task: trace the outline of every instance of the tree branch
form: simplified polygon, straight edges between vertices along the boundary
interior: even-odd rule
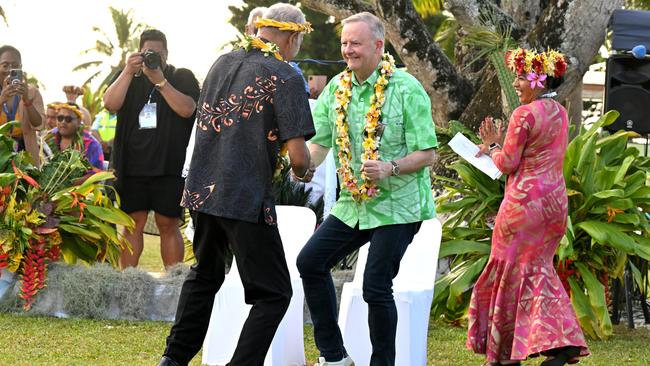
[[[470,28],[485,25],[484,22],[489,22],[503,32],[508,29],[511,29],[511,36],[516,40],[522,37],[525,33],[514,21],[511,16],[504,12],[490,0],[447,0],[445,4],[445,8],[452,13],[462,28]]]
[[[564,100],[579,84],[604,41],[606,33],[606,27],[613,11],[623,6],[623,0],[554,0],[540,18],[536,26],[527,37],[528,42],[539,49],[545,49],[549,47],[558,49],[568,57],[569,67],[565,76],[565,81],[558,90],[558,100]]]
[[[377,11],[377,15],[383,18],[387,33],[387,39],[400,54],[400,57],[407,67],[410,73],[420,81],[431,98],[433,117],[437,123],[444,124],[450,119],[457,119],[470,100],[473,90],[468,81],[459,74],[448,58],[433,40],[424,23],[412,4],[412,0],[374,0]]]
[[[343,19],[356,13],[367,11],[367,12],[376,13],[376,9],[372,6],[361,0],[301,0],[300,3],[313,10],[333,16],[339,20]]]

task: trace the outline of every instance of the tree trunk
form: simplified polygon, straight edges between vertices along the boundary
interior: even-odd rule
[[[494,114],[494,107],[501,104],[498,83],[489,78],[477,90],[466,78],[460,75],[430,36],[419,16],[415,11],[410,0],[374,0],[373,5],[361,0],[301,0],[303,5],[341,19],[358,12],[368,11],[377,15],[383,20],[387,30],[387,39],[395,48],[411,73],[422,83],[430,97],[436,123],[445,124],[449,119],[456,118],[464,111],[464,118],[469,118],[470,124],[480,120],[485,114]],[[471,27],[487,19],[495,23],[501,30],[511,26],[513,39],[525,39],[528,44],[541,49],[556,48],[567,55],[570,64],[563,84],[558,91],[558,100],[564,100],[577,86],[604,40],[606,26],[613,10],[622,6],[624,0],[531,0],[523,0],[532,6],[531,14],[526,15],[523,5],[517,7],[514,0],[502,0],[505,10],[517,12],[509,15],[490,0],[446,0],[446,7],[454,16],[462,27]],[[536,9],[540,9],[541,14],[534,28],[530,28]],[[518,19],[530,17],[524,24],[515,23],[511,15]]]
[[[375,0],[375,5],[378,11],[377,13],[385,22],[387,38],[396,50],[400,53],[400,57],[407,67],[409,72],[421,82],[432,100],[432,107],[433,119],[439,124],[444,124],[450,119],[458,119],[473,95],[472,85],[456,71],[449,59],[433,40],[424,23],[412,4],[412,0]]]
[[[558,89],[558,100],[564,100],[576,89],[605,39],[607,25],[613,11],[623,6],[623,0],[553,0],[527,38],[531,46],[545,49],[549,47],[558,49],[568,57],[569,67],[565,76],[565,81]]]

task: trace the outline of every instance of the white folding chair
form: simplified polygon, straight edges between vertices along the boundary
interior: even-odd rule
[[[398,315],[396,342],[396,366],[425,366],[427,358],[427,335],[430,311],[442,232],[440,221],[434,218],[423,222],[420,229],[407,249],[401,261],[399,273],[392,283]],[[364,245],[359,252],[355,274],[353,281],[344,284],[342,292],[338,323],[342,333],[346,350],[357,365],[369,365],[372,350],[368,327],[368,308],[362,296],[363,275],[368,253],[368,245]]]
[[[316,217],[313,211],[306,207],[292,206],[276,206],[278,226],[283,245],[291,279],[293,295],[286,313],[278,328],[265,360],[264,366],[301,366],[305,364],[303,328],[303,312],[304,294],[299,273],[295,264],[298,253],[314,232],[316,221]],[[224,365],[230,361],[234,352],[241,330],[250,310],[251,306],[246,304],[244,300],[244,290],[234,260],[233,265],[226,277],[223,285],[216,296],[208,329],[203,346],[202,363],[210,365]]]

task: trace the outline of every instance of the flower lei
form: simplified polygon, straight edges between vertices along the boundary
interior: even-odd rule
[[[337,136],[336,143],[339,148],[338,156],[340,164],[338,172],[342,178],[344,188],[348,190],[355,201],[360,202],[376,197],[380,192],[378,187],[362,171],[361,176],[362,183],[359,187],[358,180],[355,176],[350,163],[352,159],[349,132],[349,124],[347,118],[347,111],[352,92],[352,71],[347,67],[339,78],[338,87],[335,92],[337,117],[336,122]],[[385,101],[385,91],[395,70],[395,60],[390,54],[385,53],[380,64],[380,74],[374,86],[374,93],[370,100],[370,107],[365,116],[365,122],[363,146],[364,151],[361,157],[362,163],[368,160],[379,160],[379,142],[382,131],[380,125],[382,107]]]
[[[274,42],[265,42],[258,37],[253,37],[249,35],[245,35],[243,39],[240,41],[239,45],[248,52],[253,48],[260,49],[267,58],[271,53],[277,59],[281,61],[285,61],[279,52],[279,48]],[[276,165],[273,174],[273,180],[278,179],[281,175],[282,171],[289,165],[289,160],[287,152],[288,148],[287,142],[281,145],[276,161]]]
[[[244,38],[240,40],[239,45],[241,47],[247,51],[249,51],[254,48],[262,51],[266,57],[272,54],[275,58],[281,61],[284,61],[282,57],[279,52],[279,47],[275,43],[271,42],[265,42],[258,37],[254,37],[249,35],[244,35]]]

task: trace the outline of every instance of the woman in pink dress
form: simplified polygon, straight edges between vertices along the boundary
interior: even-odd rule
[[[554,255],[567,226],[568,202],[562,167],[567,146],[568,120],[566,109],[548,91],[557,87],[566,68],[564,57],[553,50],[540,53],[528,50],[518,49],[509,53],[506,58],[508,65],[517,75],[513,85],[522,104],[512,113],[504,139],[501,123],[486,119],[479,130],[482,139],[481,152],[490,154],[499,170],[508,175],[504,197],[498,212],[493,233],[490,259],[474,287],[470,304],[467,347],[480,354],[485,354],[489,365],[518,365],[530,356],[546,355],[543,366],[557,366],[577,362],[578,357],[589,355],[584,337],[569,298],[555,270],[553,262]]]

